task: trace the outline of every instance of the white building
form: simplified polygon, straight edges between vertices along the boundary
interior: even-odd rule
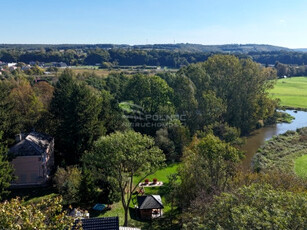
[[[13,67],[14,67],[18,64],[16,63],[9,63],[7,64],[8,68]]]

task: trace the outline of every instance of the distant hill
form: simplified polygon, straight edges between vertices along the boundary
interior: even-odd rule
[[[307,52],[307,48],[300,48],[296,49],[292,49],[295,51],[300,52]]]
[[[156,49],[175,50],[179,51],[198,52],[216,52],[237,53],[259,52],[285,51],[290,51],[292,50],[284,47],[281,47],[269,45],[259,44],[261,45],[255,44],[237,44],[215,45],[205,45],[197,44],[181,43],[179,44],[165,44],[143,45],[137,45],[133,46],[134,48],[145,49]]]
[[[122,48],[130,48],[131,46],[123,44],[122,45],[108,44],[0,44],[0,49],[16,49],[33,50],[37,50],[42,48],[47,49],[64,49],[62,50],[71,49],[94,49],[99,48],[103,49]]]
[[[160,44],[138,45],[133,46],[124,44],[62,44],[57,45],[47,44],[0,44],[0,49],[17,49],[36,50],[41,48],[50,49],[94,49],[98,48],[105,49],[119,48],[126,49],[142,49],[147,50],[149,49],[178,51],[185,52],[196,52],[231,53],[237,53],[260,52],[285,51],[295,51],[290,49],[283,47],[261,44],[236,44],[214,45],[207,45],[184,43],[180,43],[176,44]]]

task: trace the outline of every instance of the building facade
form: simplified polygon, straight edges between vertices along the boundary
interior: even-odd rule
[[[27,135],[19,134],[16,138],[16,144],[10,149],[10,153],[13,157],[12,164],[14,168],[14,175],[16,176],[16,180],[12,182],[12,186],[33,186],[44,185],[49,179],[51,171],[54,165],[54,139],[47,135],[35,132],[32,132]]]

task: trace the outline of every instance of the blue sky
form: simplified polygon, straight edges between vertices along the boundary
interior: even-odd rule
[[[307,0],[187,0],[81,0],[0,0],[0,43],[43,43],[47,44],[78,43],[150,44],[157,43],[175,43],[224,44],[236,43],[243,44],[250,43],[278,45],[293,48],[307,47]]]

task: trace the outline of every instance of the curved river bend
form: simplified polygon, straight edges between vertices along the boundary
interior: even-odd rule
[[[241,149],[246,152],[246,156],[244,160],[243,161],[243,168],[248,171],[251,167],[252,158],[257,151],[259,147],[261,147],[265,142],[266,141],[277,135],[282,134],[289,130],[295,131],[296,129],[304,127],[307,127],[307,112],[303,111],[297,111],[297,113],[296,113],[292,110],[286,110],[285,112],[289,113],[291,115],[296,118],[290,124],[288,123],[280,123],[273,125],[264,127],[257,130],[247,137],[246,143],[243,145]]]

